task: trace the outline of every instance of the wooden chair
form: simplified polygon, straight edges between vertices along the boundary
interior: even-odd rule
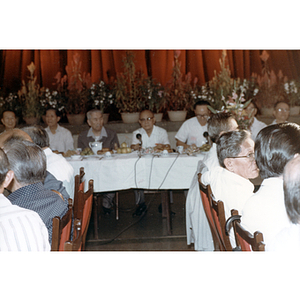
[[[79,174],[75,175],[74,192],[74,203],[77,196],[77,194],[79,190],[84,191],[85,180],[84,182],[83,178],[85,174],[84,169],[84,167],[81,167],[79,171]]]
[[[81,251],[82,249],[82,244],[83,238],[81,224],[81,220],[79,219],[75,219],[74,222],[74,231],[76,238],[72,241],[69,240],[65,242],[64,246],[64,250],[67,251]]]
[[[68,201],[68,210],[66,214],[61,218],[57,216],[53,218],[52,232],[52,236],[51,251],[63,251],[64,249],[64,243],[69,240],[70,240],[71,236],[72,220],[73,207],[71,198],[69,198]]]
[[[226,219],[225,214],[224,205],[223,201],[219,200],[217,201],[214,196],[211,189],[210,185],[207,186],[207,187],[209,203],[210,203],[212,214],[213,219],[218,232],[221,238],[226,251],[232,251],[232,246],[230,242],[229,236],[226,232],[225,226],[226,224]]]
[[[82,250],[84,250],[85,246],[85,244],[86,236],[89,224],[92,210],[93,198],[93,180],[89,180],[89,187],[86,193],[80,190],[78,192],[77,199],[77,203],[76,208],[74,205],[74,219],[77,219],[82,220],[82,226],[81,230],[82,234]],[[76,234],[76,230],[74,233],[75,233],[74,237],[75,239],[77,238]]]
[[[237,247],[232,250],[239,251],[251,251],[251,249],[254,251],[265,251],[265,245],[263,239],[263,235],[261,232],[257,231],[252,234],[243,228],[244,227],[240,224],[241,220],[241,216],[239,215],[237,210],[231,210],[231,216],[226,222],[226,232],[229,232],[230,228],[233,226],[235,237]]]

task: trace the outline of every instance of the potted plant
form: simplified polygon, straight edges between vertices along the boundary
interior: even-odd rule
[[[143,104],[140,86],[142,85],[143,75],[141,72],[136,72],[135,67],[134,58],[134,54],[130,51],[126,51],[126,55],[123,59],[123,66],[124,72],[117,75],[114,88],[116,92],[116,106],[121,114],[122,119],[124,123],[133,123],[138,122],[139,113],[143,106]]]
[[[22,115],[25,122],[30,125],[38,123],[41,117],[42,113],[42,109],[39,101],[40,97],[41,90],[39,84],[36,83],[37,78],[34,74],[36,67],[32,61],[31,64],[27,66],[28,71],[29,69],[30,75],[27,84],[22,79],[22,88],[18,92],[18,94],[22,108]]]
[[[300,111],[300,96],[299,92],[300,86],[299,82],[300,81],[292,80],[284,83],[284,88],[287,95],[287,98],[289,102],[290,108],[290,115],[292,116],[299,115]]]
[[[191,74],[189,73],[185,76],[185,80],[182,79],[182,74],[180,69],[181,65],[178,60],[178,58],[180,55],[180,51],[174,51],[174,64],[172,72],[172,78],[170,82],[166,85],[165,92],[164,107],[167,111],[170,121],[181,121],[185,120],[188,110],[192,109],[193,103],[193,98],[191,94],[192,87],[191,84]]]
[[[22,107],[17,93],[16,92],[14,93],[9,93],[8,96],[1,95],[0,98],[0,117],[2,116],[4,111],[12,111],[14,112],[18,123],[19,120],[22,116]]]

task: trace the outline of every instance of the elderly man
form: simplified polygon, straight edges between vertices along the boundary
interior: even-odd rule
[[[238,126],[237,122],[230,113],[223,113],[225,112],[212,115],[208,121],[208,131],[209,137],[213,144],[211,148],[204,158],[198,162],[198,166],[187,195],[186,204],[186,221],[187,243],[189,246],[193,242],[195,250],[201,250],[210,251],[214,249],[213,242],[209,226],[203,207],[199,188],[198,175],[205,170],[209,170],[216,166],[219,166],[219,162],[217,154],[217,149],[216,142],[221,134],[225,132],[237,130]]]
[[[46,174],[46,158],[44,153],[40,147],[31,142],[25,141],[16,141],[11,144],[8,143],[4,145],[3,149],[7,156],[11,170],[14,172],[14,179],[8,188],[12,192],[8,197],[12,204],[28,209],[32,210],[39,214],[48,229],[49,242],[51,245],[52,239],[52,220],[55,216],[62,217],[64,216],[68,209],[68,202],[63,200],[58,194],[45,188],[43,184]]]
[[[51,173],[57,180],[62,181],[65,188],[70,197],[73,197],[74,193],[74,170],[70,163],[60,154],[54,153],[50,148],[49,136],[44,128],[40,126],[37,125],[23,128],[23,131],[27,133],[31,138],[34,143],[41,147],[44,152],[46,156],[47,162],[47,171]]]
[[[47,228],[37,213],[31,210],[25,209],[11,203],[3,194],[4,189],[10,184],[14,177],[14,172],[9,169],[9,163],[4,151],[0,149],[0,226],[1,230],[0,239],[0,251],[50,251],[50,247]]]
[[[78,138],[78,147],[82,149],[89,147],[89,143],[96,140],[102,142],[102,147],[105,148],[114,149],[115,145],[119,146],[119,141],[116,132],[110,129],[103,126],[103,116],[101,110],[94,109],[87,112],[87,122],[90,127],[90,129],[81,133]]]
[[[16,119],[15,113],[12,111],[4,111],[2,116],[1,121],[3,124],[5,128],[5,131],[11,130],[11,129],[15,128],[17,120]]]
[[[189,145],[195,145],[198,147],[200,147],[207,142],[207,141],[203,134],[207,131],[207,121],[210,115],[210,112],[207,106],[210,105],[208,101],[197,101],[194,106],[194,112],[195,116],[189,119],[184,122],[175,136],[177,146],[183,146],[188,149]]]
[[[119,141],[116,132],[107,128],[103,127],[103,116],[101,110],[94,109],[87,112],[87,122],[90,127],[90,129],[81,133],[78,138],[78,147],[82,149],[89,147],[89,143],[97,140],[103,143],[102,146],[104,148],[114,149],[115,145],[119,148]],[[105,215],[110,215],[112,211],[113,201],[115,197],[115,193],[102,193],[102,205],[103,211]]]
[[[204,185],[210,184],[213,193],[216,198],[222,200],[224,204],[225,215],[226,219],[230,217],[232,208],[241,212],[246,202],[253,194],[254,190],[254,186],[249,179],[255,178],[260,174],[256,164],[254,156],[254,141],[250,138],[250,131],[240,130],[223,133],[217,141],[217,153],[220,165],[202,174],[201,181]],[[231,233],[231,239],[233,245],[235,245],[234,240]]]
[[[275,118],[275,120],[271,123],[274,124],[284,123],[288,120],[290,113],[290,108],[289,104],[283,101],[277,101],[279,102],[275,103],[273,111],[273,115]]]
[[[294,158],[288,162],[284,169],[283,178],[284,200],[285,204],[285,208],[290,221],[290,225],[286,228],[279,232],[275,237],[268,250],[272,251],[276,251],[295,252],[299,253],[300,249],[300,155],[296,154]]]
[[[149,110],[145,110],[140,113],[139,119],[139,123],[141,127],[133,132],[131,148],[137,150],[142,146],[143,148],[156,147],[161,149],[166,148],[170,149],[170,143],[168,137],[167,131],[165,129],[155,126],[155,118],[153,113]],[[137,207],[135,212],[134,212],[133,216],[140,216],[147,209],[145,203],[144,194],[144,190],[134,190],[136,202]],[[140,136],[138,139],[138,134]]]
[[[276,235],[284,228],[289,225],[289,220],[284,206],[283,175],[284,168],[288,162],[293,158],[296,153],[300,153],[300,126],[293,123],[282,123],[278,124],[270,125],[260,131],[255,141],[255,157],[257,165],[260,171],[260,175],[263,181],[259,189],[246,203],[241,213],[242,217],[241,219],[242,225],[251,232],[260,231],[263,233],[266,251]]]

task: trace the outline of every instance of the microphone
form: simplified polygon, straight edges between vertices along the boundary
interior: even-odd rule
[[[206,138],[207,141],[206,144],[209,144],[209,135],[207,131],[206,130],[203,134],[203,137]]]
[[[140,142],[141,147],[142,145],[142,136],[139,132],[137,135],[136,133],[136,137]]]

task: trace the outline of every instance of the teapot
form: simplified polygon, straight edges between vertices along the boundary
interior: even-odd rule
[[[92,150],[94,153],[95,154],[97,155],[97,151],[102,150],[102,142],[96,141],[92,142],[89,142],[89,146]]]

